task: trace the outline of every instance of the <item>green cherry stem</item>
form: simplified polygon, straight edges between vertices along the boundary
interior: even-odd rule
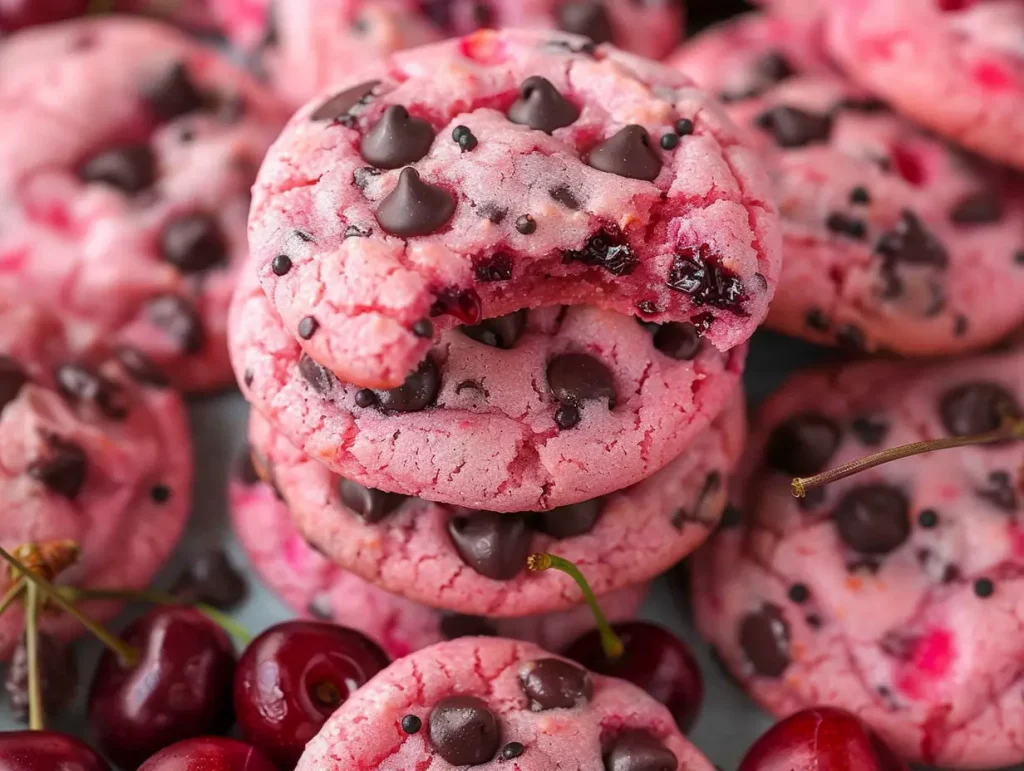
[[[623,642],[613,630],[602,610],[587,580],[577,566],[568,560],[548,553],[531,554],[527,559],[527,568],[533,572],[541,572],[553,569],[566,573],[575,581],[582,591],[583,595],[595,618],[599,631],[603,649],[608,659],[613,661],[621,658],[625,650]]]
[[[39,631],[38,627],[40,607],[40,597],[38,587],[33,583],[29,583],[26,588],[25,619],[25,630],[28,668],[29,708],[29,730],[38,731],[44,730],[45,720],[41,690],[39,655]]]
[[[25,591],[27,582],[24,578],[19,578],[9,589],[2,599],[0,599],[0,616],[2,616],[20,597]]]

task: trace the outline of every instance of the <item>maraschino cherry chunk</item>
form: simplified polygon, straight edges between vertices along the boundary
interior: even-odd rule
[[[204,737],[182,741],[159,752],[144,763],[137,771],[277,771],[273,764],[254,747],[235,740],[216,737]]]

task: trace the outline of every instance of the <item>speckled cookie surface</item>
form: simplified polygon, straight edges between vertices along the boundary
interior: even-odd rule
[[[625,682],[590,673],[529,644],[500,639],[475,638],[440,644],[392,664],[345,703],[308,745],[297,771],[402,771],[411,768],[445,771],[470,765],[483,770],[514,768],[524,771],[554,771],[558,769],[663,769],[667,771],[712,771],[713,767],[678,731],[670,714],[641,690]],[[418,718],[419,729],[413,734],[402,729],[402,719],[409,714]]]
[[[255,452],[266,460],[267,474],[291,509],[293,521],[304,538],[337,564],[388,590],[430,606],[462,614],[513,617],[573,608],[583,600],[575,582],[560,572],[529,573],[524,565],[528,554],[550,550],[580,566],[596,594],[603,595],[652,579],[696,548],[715,527],[723,512],[728,481],[745,439],[744,410],[737,404],[712,427],[695,439],[678,459],[657,474],[629,489],[542,514],[489,512],[443,505],[375,490],[341,478],[297,450],[254,412],[250,425],[250,440]]]
[[[1018,0],[832,0],[828,8],[827,19],[830,50],[850,76],[916,121],[962,145],[991,158],[1024,170],[1024,5]]]
[[[229,489],[230,507],[234,529],[261,578],[298,613],[359,629],[379,643],[395,659],[432,644],[464,636],[502,636],[530,641],[548,650],[558,651],[594,626],[593,614],[584,606],[554,614],[490,620],[479,616],[447,614],[385,591],[329,561],[306,542],[298,532],[285,505],[271,487],[252,475],[235,477]],[[602,609],[611,622],[633,620],[649,588],[644,584],[617,591],[600,599]]]
[[[485,32],[396,55],[385,66],[342,82],[298,112],[266,158],[254,194],[249,236],[262,284],[286,326],[308,354],[346,381],[373,388],[396,387],[416,368],[438,335],[456,325],[549,304],[590,304],[655,321],[692,321],[712,344],[724,350],[743,343],[765,314],[780,264],[777,218],[762,169],[715,104],[672,69],[570,36],[523,31]]]
[[[685,46],[675,62],[712,90],[733,89],[736,96],[727,106],[731,115],[762,149],[779,192],[786,260],[767,325],[801,338],[860,351],[888,351],[917,356],[964,352],[994,343],[1024,320],[1024,199],[1022,178],[956,149],[892,113],[856,87],[826,74],[802,75],[803,68],[817,69],[807,54],[808,38],[792,27],[763,17],[751,17]],[[729,38],[750,40],[749,47],[723,55]]]
[[[1024,414],[1024,353],[1018,352],[927,367],[878,362],[797,375],[764,408],[748,458],[752,473],[745,495],[744,526],[723,530],[692,560],[694,601],[699,629],[747,689],[768,709],[779,716],[820,703],[856,711],[906,757],[945,767],[992,768],[1024,762],[1024,737],[1017,728],[1024,720],[1024,646],[1019,633],[1024,605],[1024,529],[1024,442],[943,451],[895,462],[832,485],[799,501],[790,495],[790,481],[898,444],[990,430],[1004,413]]]
[[[191,493],[191,448],[183,405],[159,373],[136,349],[107,349],[99,335],[82,323],[66,324],[19,301],[14,303],[0,299],[0,545],[9,551],[24,545],[70,540],[78,543],[81,553],[77,564],[60,575],[59,582],[81,587],[138,589],[146,586],[176,545],[189,510]],[[16,608],[0,617],[0,661],[10,654],[20,635],[25,614]],[[83,633],[78,621],[46,613],[42,625],[46,632],[68,638]],[[112,616],[117,606],[88,604],[84,608],[98,619]],[[7,568],[0,570],[0,596],[10,587]]]
[[[453,504],[496,511],[544,510],[578,502],[632,485],[673,460],[721,412],[738,388],[745,352],[742,348],[725,354],[700,341],[692,325],[678,324],[649,330],[634,318],[588,307],[538,309],[447,332],[418,369],[400,389],[373,391],[343,383],[300,349],[294,337],[283,328],[256,282],[245,276],[232,309],[231,346],[236,372],[245,397],[277,428],[308,455],[345,477],[373,487]]]
[[[226,341],[227,308],[238,271],[247,258],[246,227],[250,186],[261,158],[284,122],[283,108],[256,83],[209,49],[158,23],[123,17],[68,23],[26,31],[0,48],[0,109],[6,117],[0,129],[0,289],[53,307],[58,313],[71,312],[143,351],[173,377],[176,387],[202,391],[231,383]]]

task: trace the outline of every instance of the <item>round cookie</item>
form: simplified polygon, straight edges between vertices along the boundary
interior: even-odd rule
[[[1019,169],[1024,169],[1024,3],[1014,0],[830,0],[827,16],[829,50],[850,76],[915,121],[969,149]]]
[[[744,348],[724,354],[700,341],[692,325],[676,324],[648,329],[633,318],[588,307],[538,309],[447,332],[418,369],[400,389],[373,391],[343,383],[301,350],[294,337],[283,328],[254,277],[243,277],[231,313],[231,350],[244,396],[303,452],[347,478],[375,488],[491,511],[538,511],[575,503],[636,484],[679,456],[724,408],[738,388],[745,357]]]
[[[393,56],[378,70],[349,78],[299,111],[265,160],[254,193],[249,239],[264,290],[305,351],[343,380],[371,388],[397,387],[416,369],[438,335],[458,324],[497,317],[528,307],[591,304],[657,322],[691,322],[722,351],[743,343],[766,313],[780,265],[776,212],[761,167],[713,102],[672,69],[572,36],[521,31],[483,32]]]
[[[449,639],[466,636],[502,636],[530,641],[548,650],[560,650],[594,626],[593,614],[585,605],[555,614],[490,620],[479,616],[446,614],[385,591],[329,561],[305,541],[296,529],[286,506],[271,487],[259,480],[248,461],[229,487],[230,508],[234,529],[254,566],[268,586],[299,613],[356,628],[377,641],[392,658],[400,658],[416,650]],[[639,584],[600,598],[602,610],[611,622],[634,620],[649,587]]]
[[[250,420],[250,440],[255,452],[265,461],[266,473],[287,504],[300,534],[333,562],[384,589],[429,606],[462,614],[512,618],[578,607],[583,598],[574,581],[558,571],[531,574],[525,567],[528,554],[549,551],[577,563],[599,597],[650,580],[694,550],[715,528],[724,510],[728,481],[745,439],[744,413],[739,398],[728,412],[690,444],[685,452],[665,469],[629,489],[545,513],[497,513],[443,505],[368,488],[333,474],[323,465],[301,453],[255,412]]]
[[[865,719],[904,757],[944,767],[991,768],[1024,762],[1024,748],[1011,727],[1024,721],[1024,646],[1019,631],[1024,595],[1024,442],[941,451],[888,464],[794,499],[789,482],[902,443],[990,431],[1005,412],[1024,415],[1024,351],[1010,353],[928,366],[874,362],[796,375],[762,410],[747,461],[751,471],[742,526],[722,530],[691,561],[693,598],[698,628],[747,690],[764,706],[779,717],[819,703],[845,708]]]
[[[250,187],[259,163],[284,121],[283,109],[259,84],[208,48],[159,23],[124,17],[66,23],[23,32],[0,48],[0,109],[6,117],[0,130],[0,290],[82,317],[103,332],[143,351],[171,376],[175,386],[190,392],[221,387],[232,382],[226,344],[227,310],[237,274],[248,258],[246,227]]]
[[[34,307],[0,298],[0,546],[9,551],[28,545],[49,549],[55,542],[74,541],[81,551],[77,562],[59,575],[59,582],[83,588],[143,589],[171,553],[181,534],[191,503],[191,447],[183,404],[160,373],[139,351],[126,347],[110,349],[95,330],[80,322],[65,323]],[[0,616],[0,661],[9,657],[19,639],[25,618],[20,605]],[[41,624],[46,632],[68,639],[83,632],[80,624],[67,616],[47,610]],[[110,617],[119,609],[115,603],[88,603],[83,608],[96,618]],[[10,572],[0,567],[0,597],[10,588]]]
[[[713,766],[681,735],[668,711],[637,687],[623,681],[590,673],[533,645],[495,638],[473,638],[440,644],[393,663],[346,701],[308,745],[296,771],[403,771],[414,767],[440,771],[471,766],[487,771],[509,767],[524,771],[551,771],[570,768],[615,770],[654,769],[661,771],[713,771]]]

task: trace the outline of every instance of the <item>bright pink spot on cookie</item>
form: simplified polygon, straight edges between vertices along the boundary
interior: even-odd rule
[[[957,499],[960,495],[961,491],[956,485],[945,485],[939,488],[938,494],[941,500],[948,501]]]
[[[975,0],[938,0],[937,4],[940,10],[944,12],[949,12],[962,11],[974,5]]]
[[[900,176],[909,183],[915,186],[921,186],[925,181],[927,176],[925,166],[918,154],[904,145],[894,145],[891,150],[891,156],[893,167]]]
[[[29,255],[29,248],[25,246],[6,252],[0,254],[0,270],[14,272],[20,270],[23,266]]]
[[[37,223],[54,229],[58,231],[70,231],[72,226],[72,220],[66,207],[61,203],[53,201],[30,201],[25,202],[25,211],[28,218]]]
[[[1002,63],[997,61],[984,61],[976,64],[973,69],[973,77],[978,84],[984,88],[991,90],[1004,90],[1014,87],[1015,79],[1010,69]]]
[[[908,668],[896,680],[897,687],[910,698],[921,699],[927,686],[934,681],[942,678],[948,673],[955,659],[955,654],[952,635],[948,630],[937,629],[917,640],[910,657]]]
[[[289,565],[294,568],[298,568],[306,564],[310,550],[309,546],[298,536],[287,541],[284,546],[284,556]]]
[[[1024,557],[1024,531],[1015,525],[1010,525],[1010,537],[1011,549],[1014,556],[1020,557]]]

